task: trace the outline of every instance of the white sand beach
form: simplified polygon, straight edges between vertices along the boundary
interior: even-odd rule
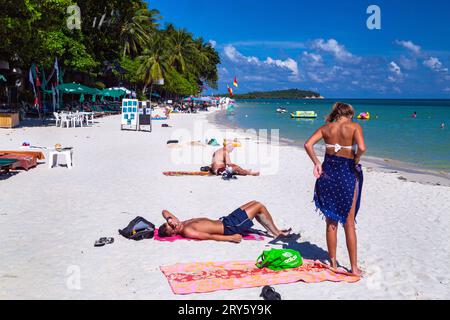
[[[167,208],[182,219],[203,216],[221,218],[248,201],[257,200],[265,204],[280,227],[290,227],[302,237],[288,247],[301,251],[305,259],[326,259],[325,223],[316,211],[312,200],[315,180],[309,158],[303,150],[289,146],[279,146],[272,150],[279,162],[262,166],[262,177],[241,177],[232,181],[224,181],[217,177],[165,177],[162,171],[183,170],[197,171],[201,165],[207,165],[214,148],[207,146],[189,147],[190,140],[204,140],[203,131],[196,130],[200,124],[206,126],[206,114],[193,115],[175,115],[167,122],[173,128],[161,128],[161,122],[154,122],[153,133],[121,131],[118,115],[100,119],[93,127],[64,129],[51,126],[24,127],[0,130],[0,150],[17,149],[26,140],[37,146],[53,146],[57,143],[74,147],[75,167],[71,170],[64,167],[49,169],[46,162],[35,169],[0,179],[0,299],[190,299],[194,300],[217,299],[259,299],[261,288],[244,289],[183,296],[174,295],[159,266],[201,261],[256,260],[268,242],[245,241],[240,244],[184,241],[169,243],[147,240],[136,242],[121,237],[117,232],[137,216],[142,216],[158,226],[163,222],[161,211]],[[317,284],[298,283],[274,286],[284,299],[292,300],[321,299],[450,299],[450,276],[448,264],[450,260],[450,187],[424,184],[400,180],[401,174],[366,170],[361,209],[358,218],[359,261],[367,276],[355,284],[329,282]],[[234,151],[237,164],[259,168],[241,155],[257,143],[243,136],[243,147]],[[339,234],[338,256],[340,264],[350,267],[342,227]],[[191,133],[192,139],[183,138],[182,148],[169,148],[165,141],[179,138],[182,133],[185,137]],[[105,236],[115,238],[115,243],[99,248],[94,247],[95,240]],[[173,162],[184,148],[192,151],[189,158],[199,161]],[[71,285],[79,270],[79,287]]]

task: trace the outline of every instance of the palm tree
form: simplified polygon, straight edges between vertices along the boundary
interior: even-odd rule
[[[193,39],[192,35],[187,30],[183,29],[174,29],[167,27],[168,39],[170,46],[170,63],[178,72],[182,73],[186,73],[188,67],[196,57],[199,53]]]
[[[148,43],[142,54],[138,59],[140,62],[140,66],[137,71],[141,76],[141,78],[144,83],[144,88],[143,90],[144,94],[149,85],[152,86],[154,82],[158,80],[163,79],[165,75],[170,69],[169,57],[167,53],[167,41],[163,36],[159,34],[155,34],[152,38]]]
[[[122,25],[120,32],[120,37],[123,44],[123,56],[125,57],[127,53],[132,57],[138,54],[148,41],[159,25],[157,21],[161,19],[159,15],[159,11],[154,9],[150,10],[146,8],[142,8],[135,11],[133,17]]]

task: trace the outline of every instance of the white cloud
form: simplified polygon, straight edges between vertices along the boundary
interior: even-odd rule
[[[302,62],[309,65],[310,66],[314,67],[319,66],[323,66],[323,59],[321,55],[313,53],[310,53],[304,50],[302,58]]]
[[[402,82],[404,79],[402,71],[400,67],[396,62],[393,61],[392,60],[388,66],[389,70],[392,73],[387,78],[389,82]]]
[[[404,41],[396,40],[395,43],[411,51],[416,54],[418,54],[421,52],[421,48],[420,46],[415,44],[411,41]]]
[[[334,39],[325,40],[323,39],[318,39],[313,41],[312,46],[314,49],[318,49],[330,53],[335,56],[335,58],[343,62],[354,63],[359,63],[362,59],[358,57],[349,52],[344,46],[340,44]]]
[[[256,65],[263,65],[274,66],[280,68],[286,69],[291,71],[293,76],[298,76],[299,74],[298,63],[291,58],[284,60],[280,60],[269,57],[264,61],[262,61],[256,57],[252,56],[246,56],[239,52],[235,47],[231,45],[227,45],[224,49],[224,53],[232,62],[239,63],[244,63]]]
[[[439,59],[435,57],[430,57],[430,58],[426,60],[423,62],[424,66],[425,66],[430,69],[437,72],[447,72],[448,70],[448,68],[443,68],[443,65]]]
[[[290,58],[287,59],[283,61],[284,60],[275,60],[270,57],[268,57],[265,62],[265,63],[269,65],[273,65],[277,66],[281,68],[285,68],[290,70],[291,72],[292,70],[292,74],[296,76],[299,75],[298,64],[297,62]]]
[[[227,45],[226,47],[225,45],[224,52],[225,54],[231,61],[236,62],[242,62],[242,61],[255,64],[259,64],[260,60],[256,57],[252,56],[247,57],[240,53],[235,47],[231,45]]]
[[[399,76],[403,74],[402,73],[401,69],[398,65],[398,64],[393,61],[391,61],[389,65],[389,70]]]
[[[406,58],[406,57],[402,55],[400,58],[399,63],[401,66],[407,70],[413,70],[417,68],[417,59],[413,58],[413,59]]]
[[[214,40],[209,40],[209,44],[214,48],[217,46],[217,42]]]
[[[233,46],[244,47],[262,47],[275,48],[296,49],[301,49],[306,47],[304,43],[303,42],[285,41],[239,41],[241,42],[236,42],[229,44]]]

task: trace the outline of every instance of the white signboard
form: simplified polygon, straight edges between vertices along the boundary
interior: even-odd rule
[[[138,105],[138,100],[136,99],[123,99],[122,102],[122,112],[121,125],[124,126],[130,127],[137,128],[138,124],[138,112],[139,114]]]

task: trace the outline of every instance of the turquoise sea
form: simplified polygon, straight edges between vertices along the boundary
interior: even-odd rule
[[[333,104],[337,101],[349,103],[355,108],[357,114],[364,112],[371,112],[372,119],[368,121],[357,121],[363,126],[368,150],[367,155],[373,157],[397,160],[427,169],[434,169],[450,173],[450,100],[365,100],[343,99],[327,99],[323,100],[255,100],[237,101],[237,106],[233,116],[221,114],[215,119],[225,125],[248,129],[279,129],[281,138],[287,139],[294,144],[303,144],[308,137],[319,127],[324,124],[324,120],[331,110]],[[290,113],[294,111],[316,111],[319,117],[315,120],[291,119]],[[277,114],[276,109],[282,106],[289,111],[285,114]],[[417,112],[417,119],[412,118],[413,112]],[[441,129],[441,123],[445,123],[445,128]]]

